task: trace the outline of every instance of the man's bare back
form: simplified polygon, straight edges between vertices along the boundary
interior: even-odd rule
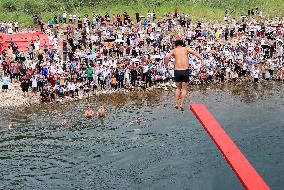
[[[180,41],[176,41],[176,48],[166,55],[164,62],[167,65],[171,57],[175,57],[175,69],[174,73],[175,77],[174,76],[175,82],[177,87],[175,95],[176,99],[176,104],[175,108],[177,109],[180,107],[181,111],[184,111],[184,107],[185,105],[188,88],[189,80],[189,61],[188,54],[191,54],[202,60],[203,60],[203,57],[195,51],[188,47],[183,47],[183,41],[178,40]],[[182,100],[180,105],[180,99]]]
[[[178,46],[168,54],[166,58],[168,58],[168,59],[172,56],[174,56],[175,60],[175,70],[187,70],[189,67],[189,61],[188,54],[190,54],[194,55],[200,59],[202,59],[202,56],[198,54],[198,53],[191,49],[192,48],[186,47]],[[167,62],[167,60],[164,61]]]

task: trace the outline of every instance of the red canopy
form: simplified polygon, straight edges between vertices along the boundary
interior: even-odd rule
[[[9,45],[10,40],[12,39],[13,42],[18,46],[20,51],[26,51],[29,44],[37,39],[37,35],[39,37],[42,43],[40,48],[43,48],[44,44],[43,41],[49,42],[48,36],[49,35],[41,32],[27,32],[29,33],[24,33],[8,34],[4,34],[0,35],[0,42],[3,46],[4,49],[7,49]],[[59,44],[62,48],[62,41],[59,41]]]

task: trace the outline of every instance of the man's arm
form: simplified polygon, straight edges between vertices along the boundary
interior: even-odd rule
[[[169,62],[171,57],[175,55],[174,54],[172,50],[171,52],[166,55],[164,59],[164,63],[166,66]]]
[[[198,53],[192,49],[191,48],[187,48],[187,50],[189,53],[194,55],[199,59],[203,61],[203,57]]]

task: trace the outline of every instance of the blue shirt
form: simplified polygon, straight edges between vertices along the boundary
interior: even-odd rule
[[[48,69],[45,67],[43,67],[42,70],[43,75],[47,76],[46,75],[48,74]]]
[[[144,26],[148,25],[148,20],[146,18],[143,23]]]
[[[190,55],[189,64],[192,65],[193,63],[193,59]]]
[[[5,76],[2,76],[2,85],[8,85],[9,83],[9,78]]]

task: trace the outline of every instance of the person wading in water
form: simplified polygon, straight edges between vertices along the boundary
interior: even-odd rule
[[[191,54],[202,60],[202,65],[203,63],[203,58],[200,54],[188,47],[184,47],[184,44],[182,40],[176,40],[175,44],[176,48],[166,55],[165,58],[164,62],[167,66],[172,56],[175,58],[175,68],[174,73],[176,86],[177,86],[175,94],[176,105],[175,106],[176,109],[180,108],[182,112],[183,110],[184,112],[184,107],[186,102],[186,98],[188,90],[189,82],[189,59],[188,55]],[[180,98],[181,100],[181,105],[180,102]]]
[[[93,117],[94,113],[94,111],[88,106],[84,113],[85,117],[89,119]]]
[[[98,118],[105,118],[106,116],[106,115],[105,111],[104,106],[101,105],[98,110],[96,114]]]

